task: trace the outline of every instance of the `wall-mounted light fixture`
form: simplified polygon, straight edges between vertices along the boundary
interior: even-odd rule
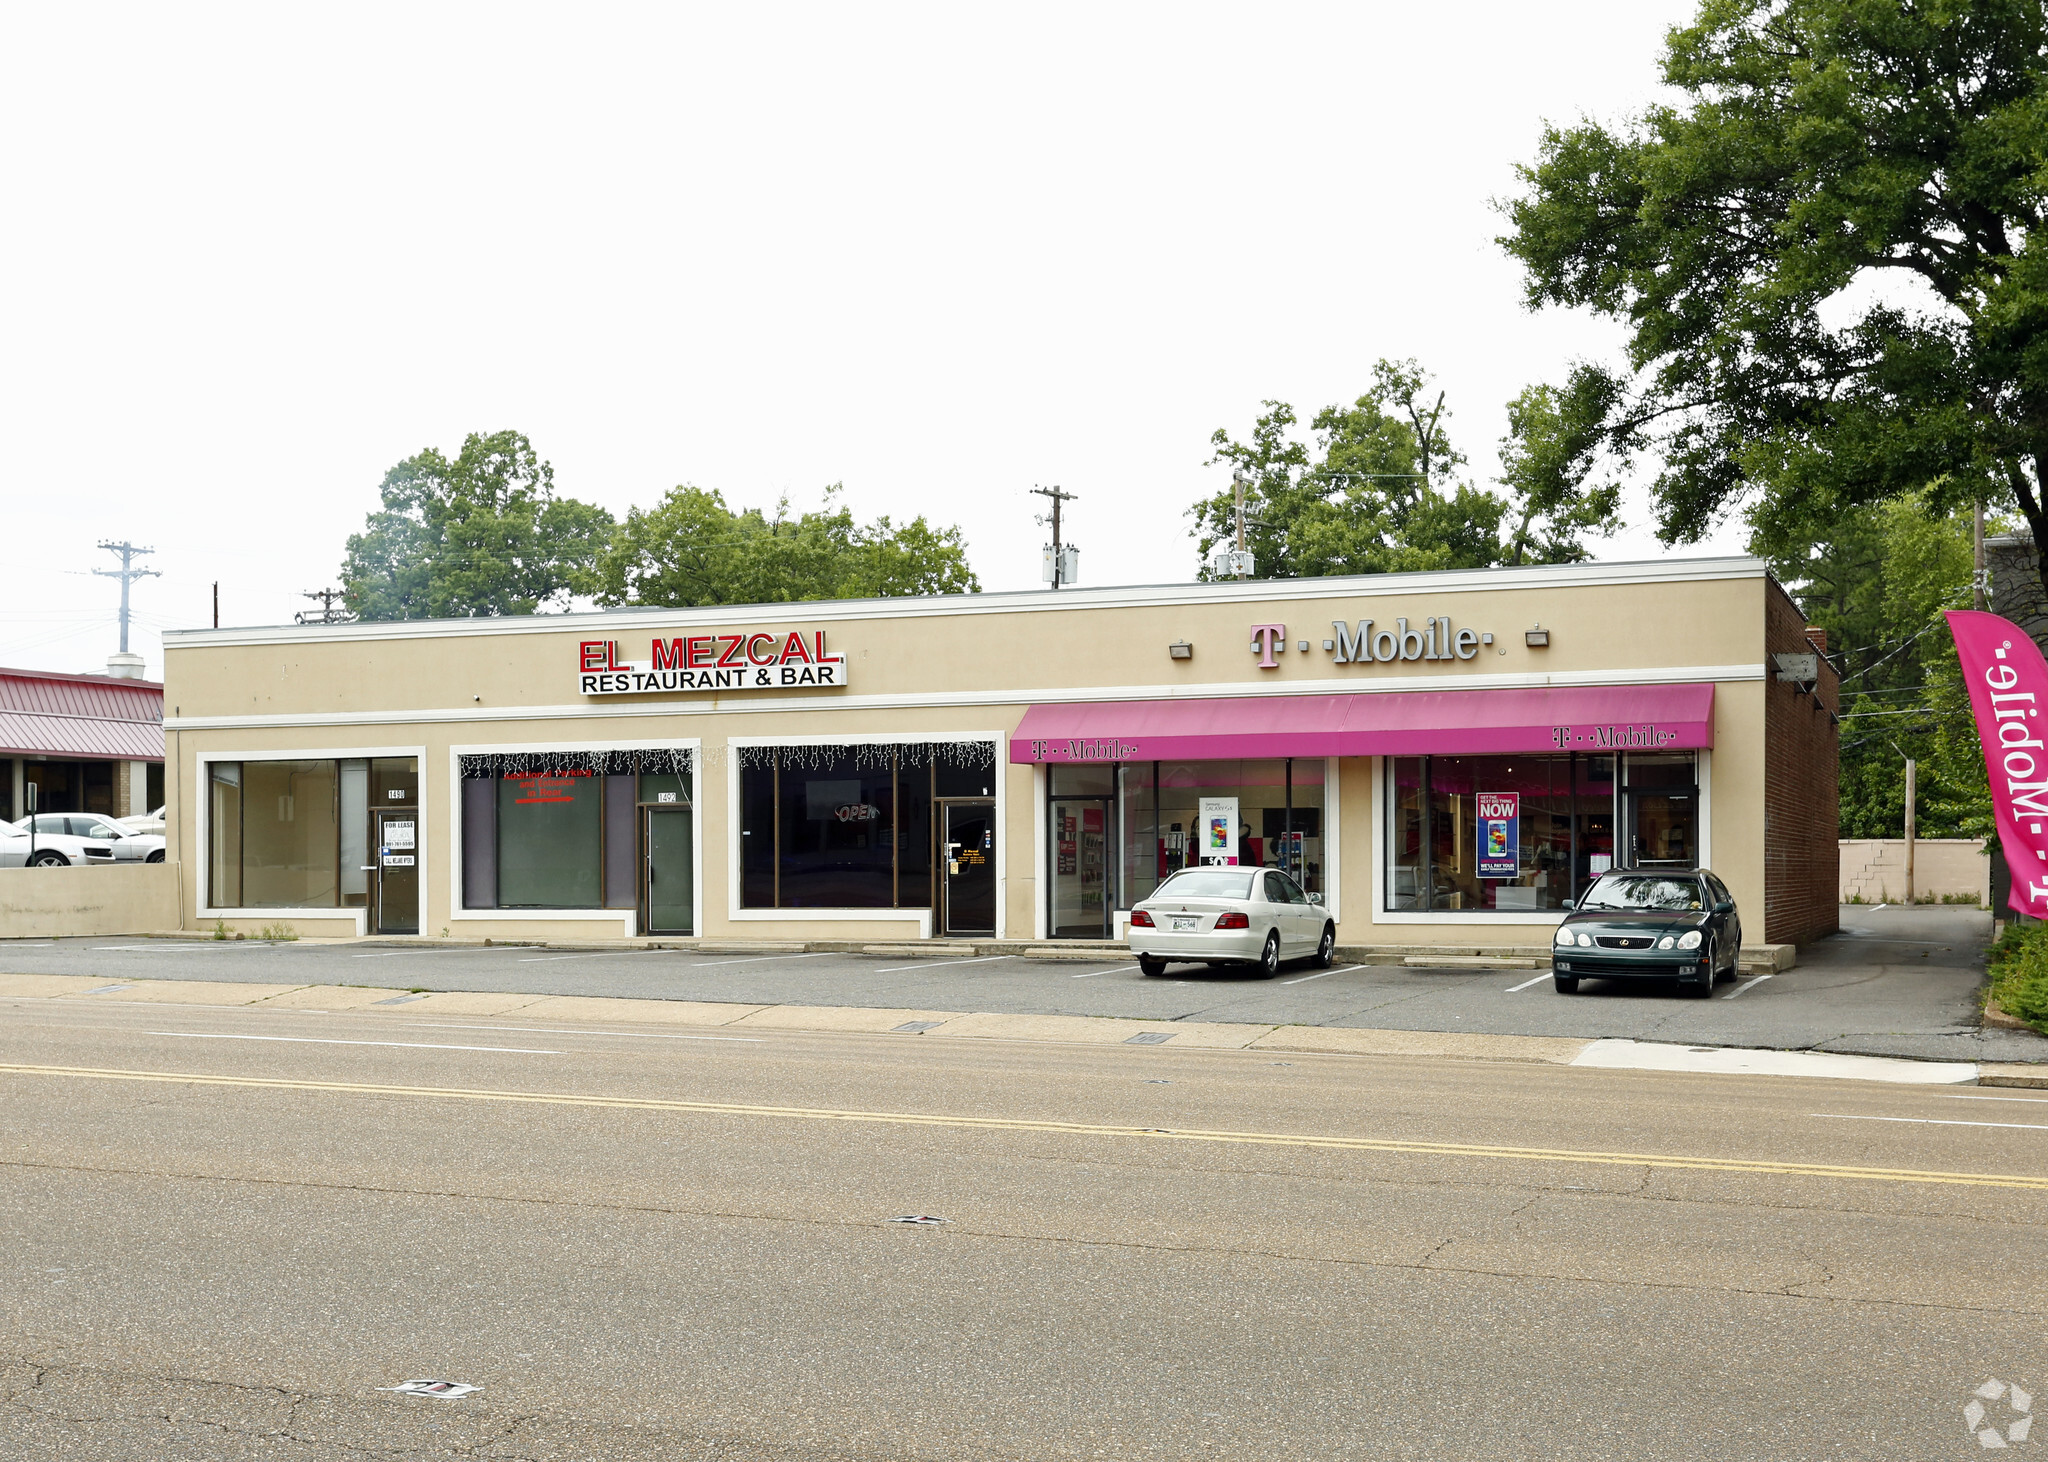
[[[1169,645],[1169,654],[1172,659],[1179,660],[1187,660],[1192,658],[1193,648],[1191,642],[1177,641]]]
[[[1539,625],[1525,632],[1525,643],[1528,648],[1547,648],[1550,641],[1549,631],[1542,629]]]

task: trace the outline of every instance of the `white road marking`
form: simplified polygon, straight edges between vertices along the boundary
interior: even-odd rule
[[[1975,1083],[1979,1069],[1975,1063],[1921,1061],[1830,1052],[1729,1047],[1705,1049],[1674,1044],[1606,1038],[1593,1041],[1569,1064],[1578,1067],[1714,1074],[1847,1078],[1915,1085],[1933,1085]]]
[[[1302,983],[1363,967],[1358,965],[1352,965],[1335,968],[1292,980],[1282,981],[1282,985],[1290,985]]]
[[[203,1039],[222,1039],[293,1043],[334,1044],[356,1046],[369,1046],[526,1054],[564,1054],[560,1051],[529,1048],[507,1048],[400,1042],[210,1033],[150,1031],[151,1035]]]
[[[913,965],[882,968],[872,972],[878,973],[900,972],[913,969],[924,969],[947,966],[1000,961],[1017,958],[1013,956],[991,956],[971,959],[950,960],[931,962],[922,962]]]
[[[1504,993],[1516,993],[1553,977],[1549,971],[1543,974],[1508,989]]]
[[[1110,973],[1121,972],[1135,967],[1130,963],[1106,969],[1086,972],[1069,976],[1074,979],[1088,978]]]
[[[635,949],[627,951],[551,956],[529,957],[520,958],[517,962],[550,962],[598,958],[624,957],[656,951]]]
[[[350,956],[357,959],[422,956],[426,955],[481,952],[497,952],[483,950],[479,948],[435,948],[388,951]]]
[[[1882,1116],[1871,1116],[1852,1114],[1813,1113],[1809,1116],[1847,1120],[1860,1120],[1929,1125],[1954,1125],[1989,1128],[2048,1131],[2048,1124],[2006,1123]]]
[[[1961,1099],[2040,1103],[2048,1103],[2048,1097],[2021,1097],[1971,1094],[1939,1094],[1952,1099]]]
[[[639,1038],[756,1043],[764,1043],[767,1038],[750,1038],[658,1032],[625,1032],[609,1030],[578,1030],[566,1028],[538,1028],[414,1022],[405,1022],[408,1028],[417,1029],[506,1031],[520,1033],[539,1033],[610,1036]]]
[[[825,957],[824,952],[811,954],[784,954],[749,957],[691,964],[690,968],[700,968],[778,960],[796,960],[810,958]]]
[[[1727,1000],[1736,998],[1766,980],[1774,977],[1770,974],[1764,974],[1752,978],[1720,998]]]

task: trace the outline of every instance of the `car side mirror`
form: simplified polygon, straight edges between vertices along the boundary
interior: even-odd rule
[[[1723,915],[1735,912],[1736,906],[1732,901],[1720,901],[1714,907],[1714,913]]]
[[[1575,906],[1574,900],[1566,898],[1561,901],[1560,907],[1567,911],[1572,910]]]
[[[1318,892],[1309,892],[1307,895],[1308,902],[1313,905],[1320,906],[1324,903],[1323,895]]]

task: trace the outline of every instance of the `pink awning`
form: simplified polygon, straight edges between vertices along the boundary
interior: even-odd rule
[[[1046,704],[1030,707],[1010,741],[1015,764],[1248,758],[1689,749],[1713,746],[1713,684],[1510,689]]]

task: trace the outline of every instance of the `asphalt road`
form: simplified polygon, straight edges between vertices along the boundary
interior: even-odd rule
[[[0,1005],[1,1457],[103,1462],[372,1458],[703,1459],[737,1462],[1198,1458],[1914,1458],[1981,1456],[1963,1408],[1990,1379],[2046,1395],[2048,1099],[1986,1091],[1464,1063],[867,1037],[458,1031],[375,1016],[17,1001]],[[412,1398],[381,1389],[428,1377],[480,1387],[460,1401]]]
[[[597,952],[517,947],[422,948],[388,945],[94,939],[0,942],[0,971],[100,975],[113,979],[177,978],[789,1004],[1100,1016],[1649,1040],[1736,1047],[1812,1049],[1945,1060],[2048,1060],[2048,1041],[2031,1033],[1978,1029],[1978,996],[1990,918],[1969,908],[1847,908],[1843,910],[1844,933],[1802,949],[1797,968],[1765,979],[1726,983],[1707,1003],[1683,998],[1672,985],[1588,981],[1573,997],[1555,994],[1544,970],[1348,966],[1327,973],[1300,965],[1267,982],[1236,972],[1173,966],[1165,979],[1147,979],[1126,959],[1087,964],[1014,957],[968,959],[844,954],[770,955],[684,951]]]

